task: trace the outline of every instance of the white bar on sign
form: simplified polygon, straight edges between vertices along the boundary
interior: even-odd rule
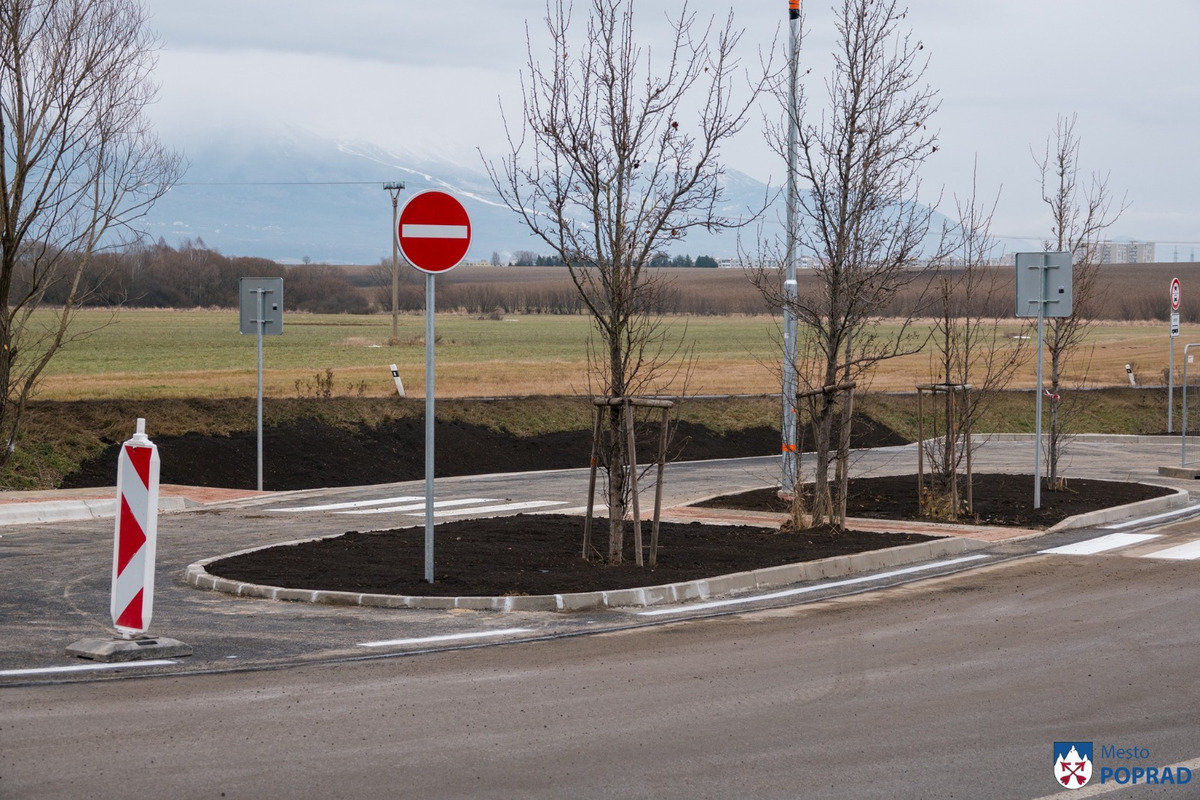
[[[469,234],[469,227],[464,225],[440,225],[418,224],[406,224],[401,227],[401,238],[408,238],[468,239]]]

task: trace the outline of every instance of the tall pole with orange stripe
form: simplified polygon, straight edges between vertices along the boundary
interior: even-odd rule
[[[798,57],[801,27],[800,0],[789,0],[788,131],[788,152],[786,228],[786,268],[783,341],[782,458],[781,494],[790,497],[795,492],[798,479],[798,418],[796,405],[797,387],[797,324],[794,305],[798,295],[796,270],[797,230],[797,188],[796,184],[798,113]]]

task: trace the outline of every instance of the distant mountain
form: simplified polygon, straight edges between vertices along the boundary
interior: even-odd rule
[[[182,181],[155,205],[143,223],[149,235],[175,246],[189,238],[228,255],[264,257],[286,263],[372,264],[391,256],[392,203],[382,184],[401,180],[406,185],[399,202],[421,190],[436,189],[452,192],[464,203],[472,219],[473,234],[468,259],[486,261],[496,252],[504,256],[523,249],[548,256],[550,248],[530,234],[523,222],[500,201],[479,159],[463,163],[435,156],[392,152],[369,143],[337,142],[293,129],[247,137],[244,131],[209,134],[184,152],[191,166]],[[748,218],[770,196],[774,201],[760,220],[739,230],[713,234],[696,230],[669,248],[671,253],[735,258],[739,251],[757,252],[757,241],[777,242],[783,230],[784,204],[780,192],[732,168],[726,173],[726,199],[719,213],[732,218]],[[1031,248],[1024,242],[1004,245],[1008,251]],[[935,226],[949,221],[937,214]]]
[[[382,184],[397,181],[406,183],[399,202],[421,190],[438,189],[454,193],[469,210],[473,231],[469,260],[489,260],[494,251],[506,255],[521,249],[548,255],[546,244],[532,237],[522,221],[503,204],[489,181],[482,162],[460,163],[434,157],[392,152],[368,143],[337,142],[296,131],[248,141],[243,134],[213,135],[185,152],[190,166],[183,180],[153,208],[143,224],[149,235],[175,246],[184,239],[199,240],[229,256],[260,256],[294,264],[307,258],[321,263],[370,264],[391,256],[392,203]],[[730,172],[725,213],[744,215],[766,195],[767,187],[740,173]],[[692,236],[675,251],[720,256],[736,255],[736,236]]]

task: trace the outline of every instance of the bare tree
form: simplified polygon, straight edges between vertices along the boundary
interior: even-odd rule
[[[952,235],[951,263],[932,282],[933,305],[936,311],[931,339],[931,390],[943,400],[940,431],[935,418],[932,440],[920,444],[931,466],[932,479],[927,494],[919,499],[923,513],[932,517],[955,519],[964,511],[972,513],[969,470],[971,447],[969,435],[996,393],[1007,386],[1026,357],[1025,336],[1013,340],[1005,334],[997,308],[1010,309],[1013,289],[1011,275],[988,267],[998,246],[989,233],[998,195],[989,208],[980,204],[974,178],[971,195],[963,200],[956,196],[957,225]],[[968,487],[959,486],[965,466]]]
[[[146,29],[144,7],[134,0],[6,0],[0,4],[0,206],[0,298],[6,301],[0,314],[0,432],[7,441],[0,463],[6,462],[14,450],[26,404],[48,362],[65,344],[84,333],[71,328],[72,317],[86,290],[83,278],[94,253],[134,234],[133,223],[176,181],[181,171],[181,158],[160,145],[143,112],[157,92],[151,80],[155,42]],[[49,292],[62,300],[45,302]]]
[[[759,270],[754,279],[772,306],[790,309],[800,325],[796,370],[801,393],[812,393],[810,413],[816,461],[810,523],[843,526],[842,503],[846,482],[845,451],[837,461],[836,486],[831,488],[829,470],[837,447],[832,424],[843,393],[832,389],[858,380],[878,361],[913,350],[908,321],[886,333],[879,325],[878,314],[902,288],[920,278],[941,256],[926,249],[933,210],[919,203],[919,168],[937,149],[937,135],[927,127],[938,106],[936,93],[923,82],[927,62],[921,44],[899,28],[907,12],[892,0],[843,0],[836,16],[837,37],[832,74],[826,79],[826,107],[817,112],[802,86],[796,104],[798,118],[769,131],[768,139],[778,152],[787,157],[787,123],[795,123],[798,152],[795,176],[800,227],[795,233],[798,250],[812,255],[818,277],[811,291],[788,297],[775,271]],[[782,487],[799,498],[798,487]]]
[[[1104,288],[1100,280],[1101,235],[1117,221],[1128,205],[1125,198],[1115,204],[1108,187],[1108,176],[1094,173],[1082,185],[1079,163],[1080,140],[1075,131],[1077,114],[1068,118],[1060,115],[1053,135],[1047,138],[1045,153],[1041,158],[1033,157],[1041,175],[1041,196],[1051,213],[1051,236],[1044,241],[1046,251],[1071,252],[1073,276],[1072,315],[1065,317],[1055,317],[1048,320],[1045,346],[1050,357],[1049,387],[1046,391],[1050,402],[1049,429],[1044,445],[1046,457],[1046,479],[1049,489],[1060,489],[1063,483],[1058,472],[1060,458],[1068,439],[1069,406],[1062,402],[1068,362],[1087,362],[1091,352],[1086,349],[1086,336],[1103,301]],[[1086,363],[1080,368],[1086,374]]]
[[[747,78],[746,93],[735,102],[734,84],[743,73],[733,53],[741,36],[730,14],[723,27],[699,22],[685,4],[670,22],[674,34],[664,52],[652,52],[635,37],[634,0],[590,0],[585,31],[573,32],[571,6],[563,0],[549,2],[544,23],[550,38],[545,60],[539,59],[529,38],[521,125],[515,132],[508,122],[510,153],[499,165],[488,164],[489,175],[503,200],[564,263],[596,326],[590,353],[595,393],[611,399],[661,392],[680,367],[680,350],[670,342],[656,308],[666,284],[662,273],[647,269],[654,255],[695,228],[720,229],[743,224],[720,213],[724,170],[719,159],[720,146],[742,129],[767,76]],[[620,405],[611,405],[609,432],[601,452],[609,486],[610,532],[607,561],[622,561],[624,513],[637,479],[625,474],[627,431]]]

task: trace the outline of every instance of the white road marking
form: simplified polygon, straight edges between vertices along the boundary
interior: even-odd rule
[[[469,235],[469,226],[460,225],[414,224],[406,224],[401,227],[401,238],[428,238],[451,239],[467,239]]]
[[[1145,517],[1138,518],[1120,523],[1102,526],[1105,530],[1118,530],[1124,528],[1150,523],[1175,517],[1188,515],[1197,513],[1197,507],[1189,505],[1185,507],[1162,513]]]
[[[499,637],[531,632],[533,629],[521,628],[510,628],[491,631],[485,631],[424,637],[388,640],[361,643],[357,646],[374,648],[385,647],[444,643],[450,642]]]
[[[113,670],[142,667],[154,667],[174,665],[179,662],[172,660],[150,660],[126,662],[92,664],[26,669],[0,670],[0,677],[17,677],[108,670]]]
[[[472,514],[488,514],[553,506],[566,504],[564,501],[525,501],[497,505],[440,511],[435,507],[435,518],[457,515]],[[418,514],[409,514],[409,516],[424,517],[423,513]]]
[[[367,507],[398,503],[413,502],[424,498],[420,496],[401,496],[388,498],[354,501],[275,509],[269,509],[270,511],[287,512],[304,512],[338,510],[345,509]]]
[[[1146,554],[1142,557],[1149,558],[1175,560],[1194,560],[1200,558],[1200,541],[1193,541],[1156,552]]]
[[[426,503],[422,502],[375,508],[336,512],[347,515],[359,515],[410,512],[419,510],[423,511]],[[495,502],[495,500],[483,498],[468,498],[456,500],[435,501],[434,505],[435,509],[457,506]]]
[[[642,616],[659,616],[687,613],[794,596],[836,588],[873,582],[948,566],[989,558],[989,556],[980,554],[913,566],[881,573],[757,595],[724,600],[704,602],[638,612]]]
[[[1159,538],[1159,534],[1146,534],[1114,533],[1068,545],[1042,550],[1038,553],[1045,554],[1076,555],[1090,555],[1131,545],[1157,538]]]

